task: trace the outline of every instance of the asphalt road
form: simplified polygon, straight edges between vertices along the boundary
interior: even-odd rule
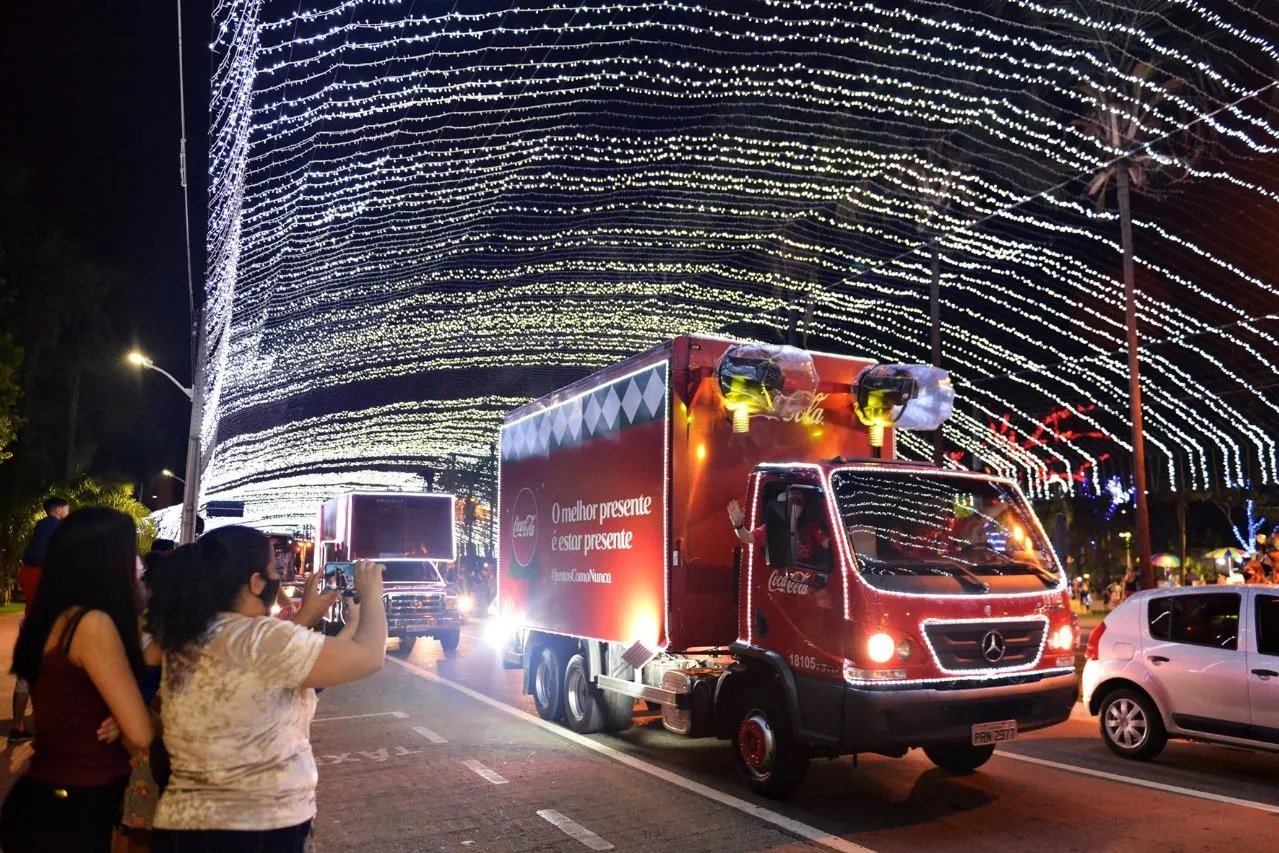
[[[436,642],[422,639],[406,662],[390,656],[381,674],[360,683],[323,692],[312,734],[320,775],[317,840],[320,851],[553,850],[735,851],[821,849],[892,851],[943,850],[1018,851],[1241,851],[1275,849],[1271,831],[1279,811],[1279,755],[1173,742],[1154,763],[1140,764],[1113,758],[1098,739],[1095,721],[1078,708],[1074,719],[1050,730],[1023,735],[970,777],[950,777],[916,751],[901,760],[871,756],[814,762],[804,788],[787,804],[752,796],[736,779],[727,742],[683,739],[664,731],[657,715],[639,716],[635,727],[620,735],[579,736],[539,720],[519,688],[520,673],[501,669],[498,653],[481,641],[482,625],[472,625],[455,655],[445,656]]]
[[[1279,755],[1175,742],[1153,763],[1141,764],[1113,758],[1098,738],[1096,721],[1078,706],[1073,720],[1050,730],[1022,735],[975,774],[957,778],[937,769],[918,751],[898,760],[874,756],[814,762],[805,786],[790,802],[780,804],[752,795],[737,782],[727,742],[684,739],[664,731],[657,716],[641,716],[629,732],[583,738],[538,720],[519,688],[520,673],[501,669],[498,653],[481,642],[482,624],[467,628],[459,652],[446,657],[434,641],[421,640],[406,662],[389,657],[384,671],[372,680],[323,693],[312,738],[321,763],[319,841],[323,849],[424,850],[788,850],[801,848],[887,851],[946,850],[1016,851],[1035,850],[1273,850],[1270,831],[1279,812]]]

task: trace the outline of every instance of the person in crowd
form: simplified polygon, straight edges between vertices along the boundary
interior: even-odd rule
[[[45,517],[37,522],[27,546],[23,553],[17,580],[25,602],[24,617],[29,616],[38,588],[49,542],[59,524],[69,514],[69,503],[61,497],[53,496],[44,501]],[[8,737],[10,745],[30,740],[31,735],[24,723],[29,702],[29,688],[25,679],[17,678],[12,698],[13,724]]]
[[[270,616],[280,582],[266,535],[247,527],[231,525],[209,532],[194,543],[178,548],[152,583],[147,625],[157,640],[164,659],[161,720],[172,773],[155,813],[154,851],[268,850],[285,852],[307,850],[316,809],[317,772],[308,736],[316,701],[315,689],[355,681],[377,672],[383,664],[388,627],[382,601],[382,565],[364,560],[355,565],[355,588],[362,602],[338,637],[327,637],[303,627],[321,618],[327,596],[309,595],[294,623]]]
[[[1138,591],[1139,587],[1134,568],[1130,567],[1125,570],[1122,580],[1122,595],[1121,600],[1125,600]]]
[[[119,822],[123,795],[130,771],[129,754],[117,735],[142,748],[150,744],[154,729],[137,682],[144,666],[140,641],[137,536],[135,522],[126,514],[104,507],[87,507],[70,514],[49,538],[38,595],[20,630],[14,652],[13,673],[31,683],[37,719],[33,758],[0,807],[0,848],[9,853],[28,851],[109,851],[113,827]],[[111,720],[112,734],[104,734],[105,720]]]
[[[1249,555],[1241,570],[1246,584],[1256,584],[1265,583],[1266,581],[1263,565],[1257,554],[1254,553]]]

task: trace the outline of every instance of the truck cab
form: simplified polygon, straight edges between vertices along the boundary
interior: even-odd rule
[[[1065,719],[1075,698],[1074,653],[1076,623],[1062,594],[1064,579],[1042,531],[1016,485],[1000,478],[873,459],[797,466],[761,465],[750,477],[752,544],[743,548],[738,633],[732,652],[780,674],[785,686],[775,698],[795,715],[787,720],[810,746],[839,753],[868,751],[895,755],[920,746],[938,765],[963,772],[984,763],[997,743]],[[761,713],[736,737],[747,742],[744,755],[762,768],[783,715]]]
[[[409,559],[384,560],[383,597],[388,623],[388,636],[398,639],[397,653],[407,656],[412,650],[420,636],[437,638],[446,654],[455,652],[459,644],[461,627],[465,625],[471,609],[472,599],[460,591],[456,585],[447,583],[434,561]],[[341,590],[345,597],[354,591],[353,583],[354,563],[340,561],[326,563],[323,570],[328,588]],[[344,626],[344,602],[341,598],[326,616],[323,625],[326,634],[336,635]]]

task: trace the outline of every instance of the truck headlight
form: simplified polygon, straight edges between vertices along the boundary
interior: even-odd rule
[[[897,652],[897,644],[893,637],[884,632],[878,632],[869,637],[867,643],[867,654],[872,663],[883,664],[889,662]]]
[[[456,604],[458,610],[464,614],[468,614],[474,609],[474,600],[472,596],[468,595],[462,595],[457,599]]]
[[[1074,633],[1070,625],[1064,625],[1051,633],[1049,637],[1048,644],[1050,649],[1063,651],[1073,649],[1074,643]]]

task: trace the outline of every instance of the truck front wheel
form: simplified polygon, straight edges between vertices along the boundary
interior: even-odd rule
[[[943,769],[956,774],[969,774],[986,763],[992,755],[995,749],[994,745],[982,746],[975,746],[963,743],[955,743],[923,747],[925,754],[934,764]]]
[[[532,694],[536,710],[542,719],[550,721],[559,721],[564,715],[563,667],[557,650],[550,646],[542,646],[534,657],[532,680]]]
[[[459,645],[460,639],[460,630],[455,629],[450,631],[444,632],[438,635],[438,638],[442,648],[445,653],[451,653],[456,651]]]
[[[398,645],[395,653],[400,656],[404,657],[408,657],[411,653],[417,640],[417,636],[401,636],[398,641]]]
[[[772,700],[758,703],[749,703],[733,736],[735,763],[742,781],[754,791],[768,797],[778,799],[786,798],[800,787],[807,773],[809,762],[809,753],[806,745],[796,741],[785,713],[777,702]]]

